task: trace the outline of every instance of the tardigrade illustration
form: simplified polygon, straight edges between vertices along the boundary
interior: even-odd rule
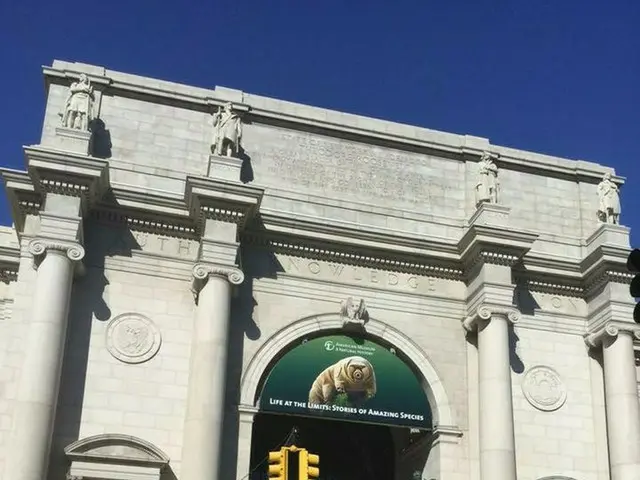
[[[376,378],[372,364],[364,358],[359,356],[352,356],[340,360],[322,371],[314,381],[309,392],[309,404],[332,404],[338,394],[346,394],[351,401],[367,400],[376,395]]]

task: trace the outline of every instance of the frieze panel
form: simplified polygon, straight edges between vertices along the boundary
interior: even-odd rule
[[[456,298],[464,298],[464,283],[455,281],[399,272],[385,271],[362,267],[295,257],[281,254],[276,255],[285,273],[304,277],[336,282],[360,285],[367,287],[402,291],[430,295],[450,295]]]
[[[587,309],[586,304],[583,299],[577,297],[573,297],[542,292],[537,292],[518,288],[516,296],[518,306],[523,310],[538,310],[546,312],[582,316],[587,315]]]
[[[198,252],[198,242],[193,240],[171,237],[150,233],[125,229],[114,229],[107,233],[108,237],[107,242],[108,242],[107,249],[110,255],[128,255],[132,251],[141,251],[146,253],[190,259],[195,259]]]

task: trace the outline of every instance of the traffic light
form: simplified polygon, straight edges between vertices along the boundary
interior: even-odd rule
[[[302,480],[317,479],[320,473],[319,468],[319,462],[320,460],[319,455],[310,453],[304,449],[299,450],[299,475],[298,480]]]
[[[279,450],[269,452],[268,457],[269,466],[268,467],[268,476],[270,480],[288,480],[288,459],[289,451],[285,446]]]
[[[627,260],[627,268],[629,272],[635,274],[630,285],[630,295],[635,298],[640,298],[640,249],[633,249],[630,253]],[[633,315],[635,323],[640,323],[640,303],[637,303],[634,309]]]

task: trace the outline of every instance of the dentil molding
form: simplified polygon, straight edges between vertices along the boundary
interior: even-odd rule
[[[504,306],[483,304],[478,307],[472,315],[470,315],[462,320],[463,328],[470,333],[476,330],[479,322],[484,321],[490,321],[493,317],[498,316],[504,318],[511,323],[516,324],[521,318],[520,312],[516,308]]]
[[[584,338],[588,347],[593,348],[597,348],[601,346],[606,337],[616,338],[621,333],[628,333],[640,341],[640,325],[635,323],[618,321],[613,320],[606,322],[594,331],[587,333]]]

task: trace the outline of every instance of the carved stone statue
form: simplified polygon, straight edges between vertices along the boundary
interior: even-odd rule
[[[498,174],[498,169],[493,160],[498,155],[493,155],[488,152],[484,152],[481,157],[478,167],[479,178],[476,187],[476,206],[478,206],[482,203],[497,203],[498,199],[498,191],[499,183],[497,178]]]
[[[242,123],[240,118],[232,109],[232,104],[227,102],[224,107],[220,107],[213,117],[213,124],[214,130],[211,150],[214,155],[232,157],[238,157],[239,146],[242,135]]]
[[[87,131],[91,120],[94,97],[93,88],[90,84],[88,77],[84,74],[81,74],[78,82],[71,83],[65,103],[64,111],[61,115],[62,119],[62,126],[67,128]]]
[[[340,313],[343,319],[343,327],[353,326],[364,327],[368,319],[368,315],[364,299],[353,300],[353,296],[349,298],[341,303],[341,309]]]
[[[611,173],[605,173],[602,180],[597,187],[597,192],[599,197],[598,218],[601,222],[613,224],[619,224],[619,216],[621,211],[618,186],[611,180]]]

